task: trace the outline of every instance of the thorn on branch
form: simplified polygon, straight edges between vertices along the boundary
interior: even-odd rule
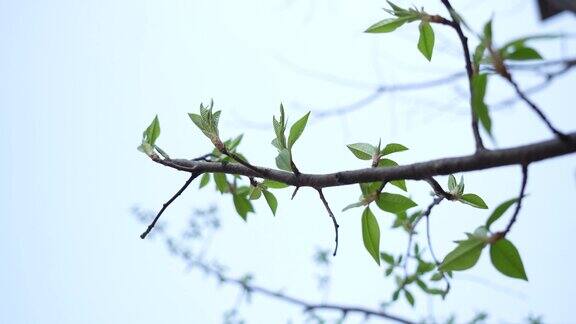
[[[318,191],[320,198],[324,205],[333,223],[335,232],[335,248],[332,256],[336,256],[337,252],[339,239],[338,237],[339,229],[339,225],[333,213],[330,208],[328,203],[323,194],[323,190],[319,188],[315,189]]]
[[[202,172],[192,172],[190,177],[178,191],[166,202],[150,224],[147,228],[140,236],[141,239],[145,239],[148,234],[149,234],[156,224],[160,217],[166,209],[176,198],[182,194],[195,178],[199,176]]]

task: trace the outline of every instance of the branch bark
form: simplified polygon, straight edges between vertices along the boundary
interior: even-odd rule
[[[504,149],[479,151],[471,155],[439,159],[394,167],[382,168],[368,168],[324,174],[308,174],[302,173],[298,175],[284,171],[255,166],[259,172],[236,163],[223,164],[218,162],[195,161],[184,159],[161,159],[157,157],[152,159],[156,162],[181,171],[202,173],[209,172],[216,172],[264,178],[281,182],[298,187],[312,187],[316,189],[328,187],[378,181],[387,181],[404,179],[411,180],[421,180],[435,176],[480,170],[510,165],[527,164],[576,152],[576,132],[565,135],[571,140],[567,142],[557,138],[550,140]]]

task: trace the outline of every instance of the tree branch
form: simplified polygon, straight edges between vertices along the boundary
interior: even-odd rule
[[[505,149],[480,151],[470,155],[432,160],[424,162],[385,168],[368,168],[325,174],[304,174],[296,175],[290,172],[255,166],[258,172],[239,164],[224,164],[216,162],[194,161],[183,159],[166,159],[152,158],[156,162],[181,171],[202,173],[209,172],[216,172],[256,177],[263,177],[298,187],[312,187],[316,189],[321,188],[369,182],[398,180],[402,179],[413,180],[422,180],[433,176],[446,175],[453,173],[473,171],[518,164],[526,164],[551,158],[576,152],[576,131],[567,135],[571,140],[570,144],[556,138],[554,139]]]
[[[527,183],[528,175],[528,165],[523,163],[522,168],[522,182],[520,191],[517,204],[513,215],[504,231],[500,233],[502,237],[506,236],[510,231],[512,227],[515,223],[519,214],[522,204],[522,202],[525,196],[525,191]]]
[[[551,122],[537,105],[520,89],[519,85],[515,82],[510,74],[504,76],[506,80],[510,83],[516,92],[516,93],[540,118],[546,125],[550,130],[553,133],[559,138],[564,141],[570,141],[569,137],[564,134],[554,127]]]
[[[182,194],[195,178],[202,174],[202,172],[200,172],[196,171],[191,173],[190,177],[178,191],[165,203],[164,203],[162,208],[161,209],[147,228],[140,236],[141,239],[144,239],[150,232],[152,230],[162,214],[165,210],[172,202],[176,200],[176,198]]]
[[[467,41],[467,38],[464,34],[460,25],[459,18],[456,13],[449,0],[441,0],[441,1],[449,12],[453,22],[449,25],[456,31],[462,46],[466,69],[467,75],[468,77],[470,94],[472,94],[473,88],[472,82],[473,74],[473,69],[471,61],[471,57]],[[479,132],[478,121],[478,117],[470,104],[471,115],[471,125],[476,145],[476,150],[479,151],[484,150],[484,146]],[[470,96],[470,103],[472,102],[472,96]]]
[[[315,189],[318,191],[320,198],[324,205],[333,223],[335,232],[335,248],[332,256],[336,256],[338,245],[339,239],[338,241],[339,226],[333,213],[330,208],[328,203],[323,194],[323,190],[319,188]]]

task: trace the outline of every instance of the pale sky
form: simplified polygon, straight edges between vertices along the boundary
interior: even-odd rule
[[[319,173],[366,167],[344,147],[353,142],[399,142],[411,149],[396,156],[399,164],[470,153],[474,150],[463,83],[425,91],[387,94],[352,114],[315,121],[313,112],[349,104],[371,93],[367,86],[434,79],[463,69],[460,49],[451,29],[436,27],[436,48],[431,64],[416,50],[417,28],[410,25],[389,36],[362,34],[364,28],[385,17],[383,1],[304,0],[196,1],[80,1],[0,0],[0,139],[2,149],[0,199],[0,323],[218,323],[237,298],[237,288],[220,287],[197,272],[187,272],[183,263],[169,255],[162,243],[138,238],[144,228],[129,211],[133,205],[154,211],[183,184],[187,175],[156,165],[136,150],[144,128],[158,113],[162,130],[158,144],[173,156],[187,158],[205,154],[211,146],[186,116],[212,97],[222,113],[221,133],[225,138],[245,133],[240,150],[257,165],[274,166],[275,149],[269,144],[274,131],[254,126],[269,123],[282,101],[292,122],[309,110],[313,111],[310,125],[295,146],[295,158],[302,171]],[[484,310],[491,315],[490,323],[516,323],[530,314],[542,315],[548,323],[572,322],[575,284],[572,239],[576,224],[572,210],[576,189],[575,156],[567,156],[531,165],[525,205],[510,237],[520,251],[530,282],[524,282],[501,276],[491,265],[486,251],[475,268],[455,277],[451,294],[443,301],[418,295],[416,309],[401,301],[389,310],[414,320],[432,314],[441,319],[455,312],[462,319]],[[178,233],[192,209],[218,204],[223,226],[211,248],[211,255],[231,268],[232,275],[254,272],[256,283],[319,302],[323,295],[317,290],[312,257],[317,248],[332,249],[333,227],[314,191],[302,190],[292,202],[288,191],[278,194],[279,212],[273,218],[263,200],[254,203],[258,212],[245,223],[235,214],[231,200],[209,189],[198,191],[196,183],[162,216],[169,230]],[[363,248],[360,227],[361,210],[339,211],[359,195],[357,185],[325,190],[340,223],[340,250],[332,265],[332,285],[326,301],[375,307],[390,296],[395,284],[384,276]],[[454,1],[454,5],[476,30],[493,15],[496,42],[533,33],[576,31],[576,18],[568,13],[540,24],[533,1]],[[431,224],[436,253],[443,257],[464,234],[483,224],[489,212],[447,202],[434,210]],[[551,138],[548,131],[524,104],[517,104],[492,114],[497,147],[507,147]],[[517,194],[521,176],[518,166],[465,174],[466,188],[482,196],[491,208]],[[561,130],[574,131],[573,92],[576,76],[573,72],[558,79],[546,90],[532,96]],[[257,298],[241,312],[249,323],[302,322],[302,310],[269,299]],[[382,250],[400,252],[406,247],[406,235],[389,229],[393,216],[379,211]],[[535,43],[547,59],[576,56],[574,40]],[[427,183],[408,182],[412,198],[423,207],[431,201]],[[489,103],[513,93],[495,77],[488,90]],[[427,11],[445,13],[437,1],[398,1],[398,5],[424,6]],[[309,74],[306,70],[329,74],[354,83],[354,87]],[[520,79],[523,86],[534,84],[538,79],[524,73]],[[350,317],[350,324],[364,321]]]

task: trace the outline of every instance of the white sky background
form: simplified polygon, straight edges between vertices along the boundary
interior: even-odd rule
[[[142,131],[157,113],[163,130],[158,143],[174,157],[195,157],[208,151],[211,146],[185,115],[212,98],[223,113],[220,130],[224,137],[246,133],[240,150],[256,164],[274,166],[273,130],[250,127],[249,122],[269,124],[282,100],[292,121],[309,110],[326,109],[349,103],[369,94],[371,90],[351,88],[306,75],[295,66],[370,84],[387,84],[432,79],[463,69],[460,48],[451,30],[435,25],[436,47],[431,64],[416,50],[417,28],[411,25],[389,35],[367,35],[361,31],[384,16],[382,1],[49,1],[5,1],[0,1],[0,146],[3,152],[0,162],[0,323],[215,323],[236,300],[237,288],[221,288],[196,272],[188,273],[180,261],[170,256],[161,242],[139,240],[143,228],[129,212],[133,205],[155,210],[187,179],[185,175],[157,165],[136,150]],[[493,322],[517,322],[529,314],[542,314],[550,323],[569,322],[573,317],[574,269],[572,239],[576,224],[572,210],[576,189],[574,155],[531,165],[528,187],[529,196],[510,236],[521,252],[530,282],[526,283],[504,277],[492,269],[486,250],[475,269],[455,277],[452,291],[445,302],[418,296],[415,311],[402,301],[389,310],[415,320],[431,313],[442,319],[454,312],[464,319],[479,311],[488,311]],[[258,212],[246,224],[234,213],[230,197],[222,198],[211,189],[198,192],[196,184],[162,216],[172,231],[178,232],[192,208],[218,203],[225,226],[213,244],[212,255],[233,269],[231,275],[254,271],[257,283],[316,301],[323,297],[316,288],[312,255],[317,247],[332,249],[334,228],[315,192],[304,188],[292,202],[287,191],[279,194],[279,212],[274,219],[263,201],[256,202]],[[324,172],[365,167],[344,146],[354,142],[399,142],[412,149],[395,157],[400,164],[473,152],[473,145],[465,99],[457,96],[454,85],[426,91],[388,94],[358,112],[311,123],[295,147],[295,159],[303,172]],[[333,282],[328,301],[373,306],[389,298],[393,287],[363,248],[360,227],[360,209],[337,214],[341,226],[339,255],[333,260]],[[530,33],[576,30],[575,16],[563,15],[540,25],[533,1],[485,2],[457,1],[453,3],[477,30],[493,13],[495,38],[499,42]],[[451,242],[484,222],[489,212],[447,202],[434,210],[432,221],[434,246],[442,257],[454,246]],[[492,114],[499,148],[550,138],[550,134],[526,107],[520,104]],[[517,194],[520,178],[518,166],[465,174],[467,190],[480,194],[491,207]],[[547,90],[532,96],[561,130],[574,130],[573,97],[575,74],[567,74]],[[301,309],[257,297],[242,313],[250,323],[301,321]],[[378,211],[383,251],[405,251],[406,237],[388,229],[393,216]],[[325,190],[335,212],[357,198],[359,190],[353,186]],[[576,54],[574,41],[537,43],[547,59]],[[414,200],[423,206],[430,202],[426,183],[408,182]],[[493,101],[512,93],[500,82],[491,82],[488,95]],[[438,1],[397,2],[402,5],[414,4],[445,15]],[[536,79],[522,78],[523,85],[533,84]]]

